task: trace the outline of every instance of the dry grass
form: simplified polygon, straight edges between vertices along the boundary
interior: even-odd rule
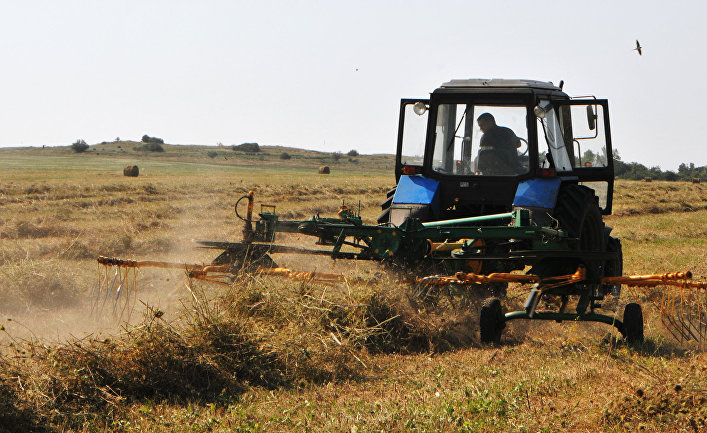
[[[355,207],[361,201],[363,220],[372,221],[379,212],[377,205],[393,182],[390,172],[356,173],[353,163],[336,168],[325,179],[316,174],[320,156],[303,154],[282,169],[279,148],[257,168],[195,153],[153,156],[139,162],[112,143],[94,154],[71,158],[57,150],[45,156],[14,151],[0,162],[7,174],[0,186],[0,309],[2,319],[0,370],[0,427],[10,431],[626,431],[693,431],[707,428],[704,396],[707,391],[707,357],[678,348],[665,336],[651,303],[644,303],[648,341],[641,350],[630,349],[605,325],[574,323],[511,323],[499,348],[479,345],[477,317],[481,295],[441,296],[433,304],[409,297],[411,289],[372,264],[346,264],[287,255],[277,259],[290,266],[345,273],[348,282],[336,286],[280,280],[243,273],[229,289],[191,284],[180,272],[144,271],[138,281],[138,296],[145,303],[129,323],[115,324],[110,317],[91,317],[87,294],[96,282],[96,254],[208,263],[215,252],[192,249],[194,239],[237,240],[241,229],[231,210],[236,198],[254,189],[257,201],[277,203],[279,214],[293,219],[334,212],[343,201]],[[707,275],[705,251],[707,198],[699,183],[617,182],[616,214],[606,221],[623,240],[626,273],[642,273],[689,269],[699,276]],[[526,291],[512,286],[505,306],[521,306]],[[132,161],[141,166],[141,177],[125,180],[120,169]],[[650,293],[626,291],[616,308],[633,299],[650,299]],[[286,243],[312,242],[306,238],[283,236]],[[196,299],[183,286],[188,283]]]

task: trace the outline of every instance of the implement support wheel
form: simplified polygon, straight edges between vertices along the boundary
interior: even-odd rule
[[[505,327],[505,319],[499,298],[487,298],[482,306],[480,313],[480,338],[482,343],[500,343],[501,335],[502,332]]]
[[[623,330],[622,334],[630,345],[634,346],[642,344],[644,340],[643,317],[640,305],[636,303],[629,303],[624,307],[623,326]]]

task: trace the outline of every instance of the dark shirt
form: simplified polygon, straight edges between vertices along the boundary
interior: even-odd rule
[[[480,142],[480,157],[479,168],[484,174],[497,175],[511,175],[524,171],[520,164],[516,149],[520,147],[520,142],[518,138],[512,130],[506,127],[494,126],[482,135]],[[481,158],[481,152],[492,152]]]
[[[482,135],[480,142],[480,147],[492,147],[501,150],[511,150],[515,151],[519,146],[519,139],[512,130],[506,127],[494,126]]]

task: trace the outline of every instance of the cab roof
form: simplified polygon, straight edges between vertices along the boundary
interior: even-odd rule
[[[473,94],[478,95],[484,95],[484,97],[508,97],[514,95],[526,95],[545,96],[553,98],[569,99],[569,96],[551,82],[546,82],[533,80],[517,79],[455,79],[444,83],[434,91],[432,95],[469,95]]]
[[[534,80],[516,79],[454,79],[442,84],[441,88],[531,88],[558,91],[562,90],[556,86],[551,82],[546,82]]]

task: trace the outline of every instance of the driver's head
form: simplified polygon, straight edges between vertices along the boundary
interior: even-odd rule
[[[486,132],[490,129],[496,125],[495,119],[492,114],[488,113],[483,113],[477,118],[477,122],[482,132]]]

